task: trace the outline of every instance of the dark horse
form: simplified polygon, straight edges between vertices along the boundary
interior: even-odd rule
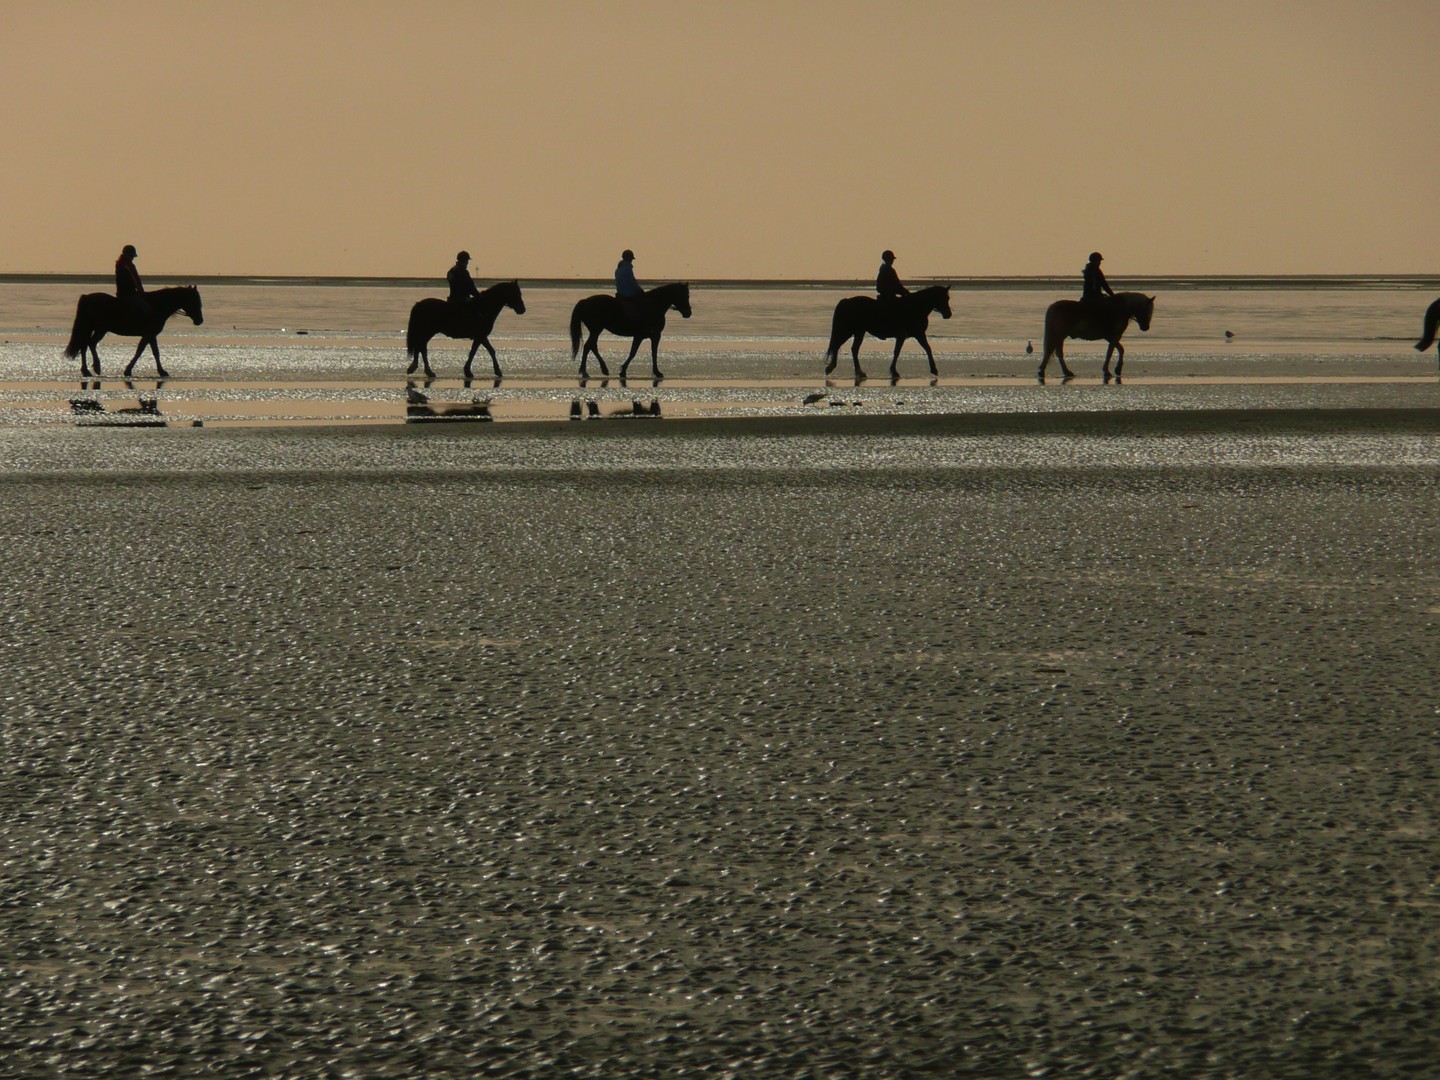
[[[824,374],[829,375],[837,365],[839,350],[845,341],[853,337],[852,351],[855,379],[867,378],[858,363],[858,354],[866,333],[879,338],[896,338],[890,371],[891,378],[898,378],[898,358],[906,340],[914,338],[926,352],[932,377],[939,374],[926,333],[929,315],[934,311],[947,320],[952,316],[948,286],[929,286],[889,301],[867,296],[850,297],[837,302],[832,319],[832,331],[826,355],[827,365]]]
[[[1105,340],[1108,345],[1102,371],[1106,383],[1111,379],[1110,362],[1112,354],[1117,354],[1114,376],[1120,378],[1123,366],[1124,350],[1119,341],[1132,318],[1142,331],[1148,331],[1152,319],[1155,297],[1133,292],[1121,292],[1112,297],[1094,302],[1094,306],[1075,300],[1062,300],[1052,303],[1046,311],[1044,327],[1044,350],[1037,376],[1044,383],[1046,370],[1052,353],[1058,361],[1065,379],[1072,379],[1075,375],[1065,362],[1063,348],[1066,339]]]
[[[518,282],[513,280],[499,283],[481,292],[478,297],[460,303],[438,298],[428,298],[417,302],[411,309],[406,335],[407,353],[411,360],[406,374],[413,374],[423,361],[425,376],[433,378],[434,374],[428,359],[428,344],[437,333],[457,339],[471,339],[472,343],[463,371],[465,379],[471,378],[473,360],[480,346],[484,346],[492,361],[494,376],[499,379],[502,374],[496,354],[488,339],[499,312],[505,306],[523,315],[526,309]]]
[[[610,372],[596,345],[601,331],[633,338],[630,353],[620,369],[620,378],[624,378],[643,341],[649,338],[651,349],[653,379],[664,378],[658,367],[658,343],[664,330],[667,313],[672,307],[688,320],[692,314],[688,283],[671,283],[648,290],[635,302],[623,303],[614,295],[600,294],[581,299],[573,308],[570,325],[573,358],[580,355],[580,378],[588,378],[588,356],[593,352],[604,376]],[[580,353],[582,325],[588,333],[582,354]],[[635,305],[641,309],[638,317],[632,312]]]
[[[204,323],[200,294],[195,286],[162,288],[144,293],[143,298],[149,310],[148,316],[142,319],[134,308],[109,293],[93,293],[80,296],[70,339],[64,351],[66,358],[80,357],[82,365],[82,376],[90,376],[86,354],[93,358],[95,376],[102,374],[96,345],[108,332],[123,336],[138,336],[140,340],[133,358],[123,371],[128,378],[148,344],[154,357],[159,378],[169,377],[161,363],[157,339],[169,317],[181,310],[197,325]]]
[[[1420,341],[1414,347],[1423,354],[1437,339],[1437,329],[1440,329],[1440,298],[1430,305],[1425,314],[1423,326],[1423,335]]]

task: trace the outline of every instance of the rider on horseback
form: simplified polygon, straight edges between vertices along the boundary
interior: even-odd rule
[[[136,248],[132,245],[126,244],[115,264],[116,280],[116,295],[122,305],[135,317],[143,322],[149,320],[151,312],[144,295],[144,287],[134,261],[137,256]]]
[[[1087,263],[1082,272],[1082,291],[1081,302],[1092,313],[1104,307],[1106,295],[1113,298],[1115,294],[1105,277],[1100,265],[1104,257],[1098,252],[1092,252]]]
[[[887,250],[882,253],[882,263],[877,274],[876,283],[876,290],[882,300],[892,300],[909,294],[909,290],[902,284],[893,265],[896,256],[893,251]]]
[[[446,276],[449,287],[449,294],[448,298],[451,303],[467,303],[479,297],[479,292],[468,270],[468,264],[471,258],[468,252],[463,250],[457,253],[455,265],[448,271]]]
[[[645,310],[642,300],[644,293],[635,276],[633,265],[635,254],[629,249],[625,249],[616,267],[614,275],[617,297],[620,302],[621,307],[638,328],[645,322]]]

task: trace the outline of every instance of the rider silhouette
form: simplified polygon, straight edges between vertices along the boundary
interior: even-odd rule
[[[616,267],[614,276],[617,296],[622,308],[631,320],[638,326],[644,322],[644,308],[642,302],[644,291],[639,284],[634,273],[633,262],[635,258],[633,251],[625,249]]]
[[[893,251],[887,250],[882,253],[882,263],[877,274],[876,283],[876,290],[882,300],[893,300],[909,294],[909,290],[902,284],[894,267],[893,263],[896,257]]]
[[[144,295],[144,287],[134,261],[137,256],[136,248],[132,245],[126,244],[115,264],[116,282],[116,295],[122,305],[136,317],[147,321],[151,313]]]
[[[457,254],[455,264],[451,267],[446,276],[449,287],[449,301],[453,303],[465,303],[479,296],[479,292],[468,270],[468,264],[471,258],[468,252],[462,250]]]
[[[1101,253],[1092,252],[1087,263],[1082,272],[1082,290],[1081,303],[1093,310],[1103,306],[1106,294],[1112,298],[1115,294],[1105,277],[1100,265],[1103,260]]]

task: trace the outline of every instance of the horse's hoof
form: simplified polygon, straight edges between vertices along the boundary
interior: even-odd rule
[[[418,362],[410,364],[406,370],[406,374],[410,375],[414,374],[418,366]]]

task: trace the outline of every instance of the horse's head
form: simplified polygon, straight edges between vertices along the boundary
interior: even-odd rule
[[[197,286],[186,286],[182,291],[182,301],[180,308],[192,321],[196,325],[201,325],[203,321],[203,310],[200,296]]]
[[[952,310],[950,300],[950,286],[936,286],[939,291],[933,309],[945,319],[950,319],[952,316]]]
[[[689,283],[683,283],[676,286],[676,295],[671,302],[674,307],[684,318],[689,319],[692,313],[690,301]]]
[[[517,314],[524,314],[526,309],[522,294],[517,279],[502,283],[503,297],[505,305],[510,307]]]
[[[1154,296],[1137,295],[1131,309],[1131,313],[1142,332],[1148,332],[1153,314],[1155,300]]]

